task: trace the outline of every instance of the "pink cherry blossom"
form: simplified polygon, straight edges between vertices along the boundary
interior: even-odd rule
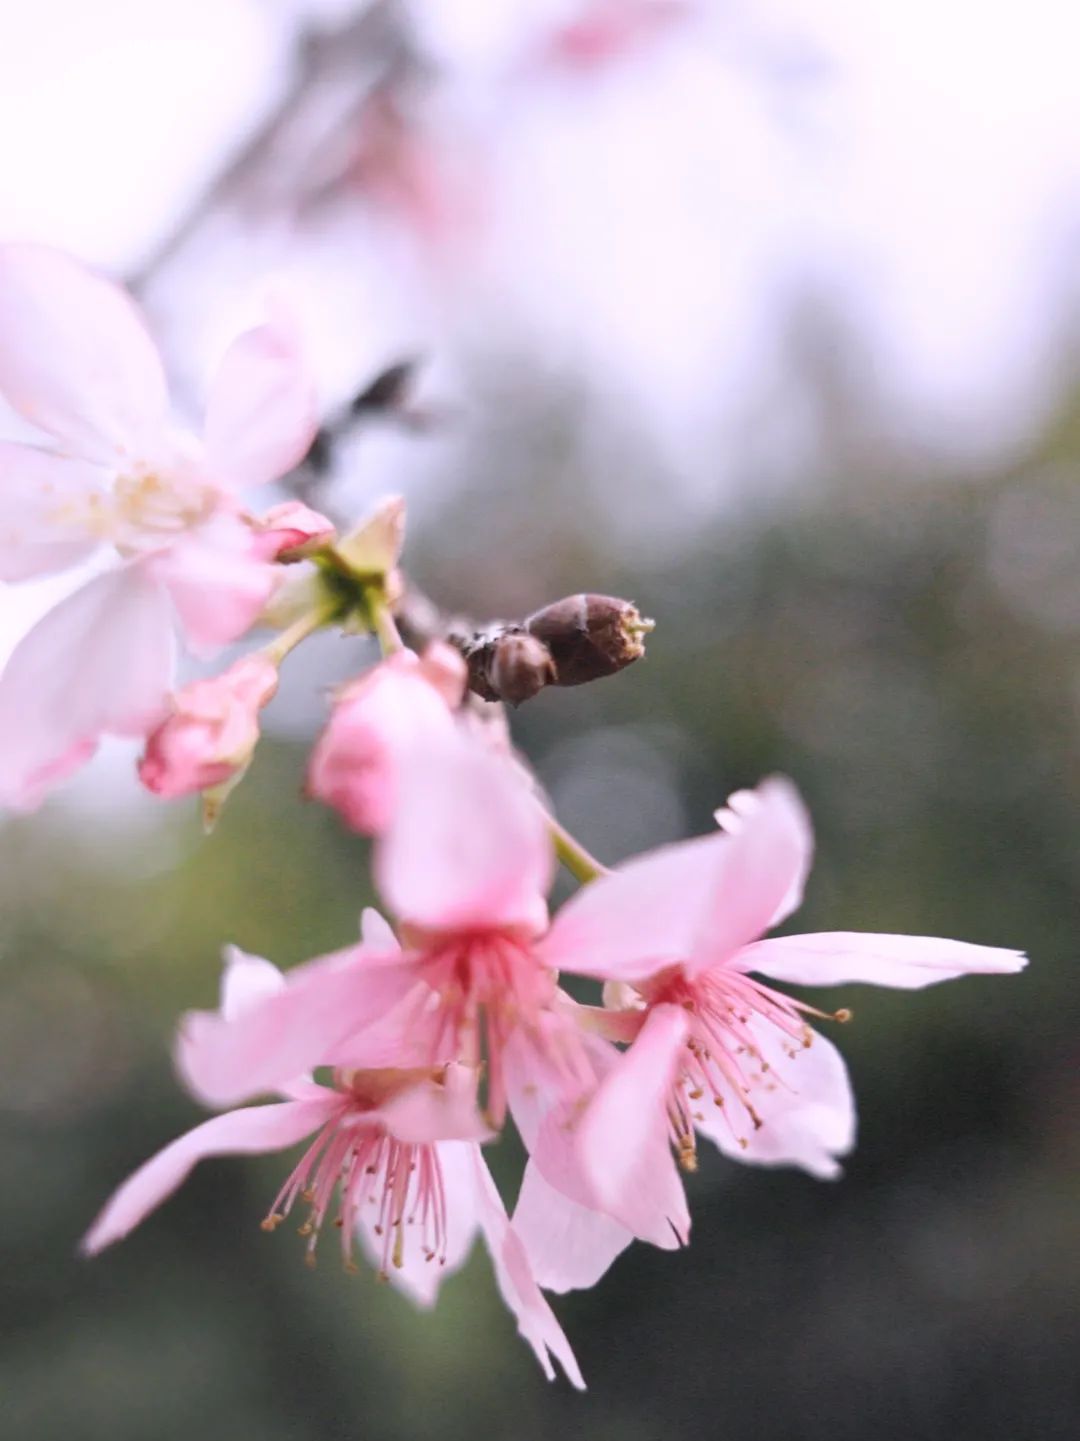
[[[557,1077],[575,1085],[590,1078],[576,1023],[555,1005],[557,987],[552,969],[536,960],[535,941],[547,923],[546,894],[554,865],[545,816],[510,763],[453,729],[441,742],[412,748],[400,773],[393,816],[375,851],[375,874],[382,896],[400,921],[403,950],[373,955],[368,947],[308,964],[289,975],[290,999],[264,1006],[235,1026],[194,1017],[185,1028],[184,1065],[195,1090],[218,1104],[232,1104],[292,1070],[292,1051],[278,1052],[278,1072],[266,1071],[266,1059],[287,1032],[303,1032],[308,1052],[325,1065],[372,1066],[374,1043],[417,1064],[437,1064],[453,1058],[487,1066],[487,1110],[494,1127],[502,1126],[508,1104],[503,1062],[511,1041],[527,1053],[536,1081],[547,1086]]]
[[[269,598],[277,574],[262,556],[237,492],[283,474],[303,455],[316,429],[313,397],[296,334],[283,314],[238,338],[224,357],[209,399],[202,443],[170,422],[163,365],[136,307],[122,290],[55,249],[33,245],[0,246],[0,394],[49,441],[47,445],[0,445],[0,479],[8,519],[0,531],[0,579],[14,581],[61,572],[111,547],[114,569],[72,594],[23,637],[0,680],[0,804],[32,809],[51,786],[90,756],[102,734],[134,734],[161,717],[171,675],[175,621],[194,652],[207,653],[247,631]]]
[[[659,1153],[642,1189],[628,1197],[617,1218],[599,1207],[577,1155],[577,1124],[584,1106],[620,1060],[617,1050],[598,1036],[585,1036],[585,1047],[593,1073],[590,1085],[570,1097],[537,1084],[527,1065],[519,1066],[520,1055],[513,1047],[508,1058],[508,1080],[514,1118],[529,1155],[513,1219],[537,1279],[544,1288],[560,1292],[593,1286],[635,1237],[668,1250],[688,1243],[690,1220],[682,1185],[663,1136],[654,1148]],[[652,1138],[651,1128],[635,1125],[621,1138],[630,1153],[636,1153],[639,1137]],[[562,1003],[583,1013],[567,996]]]
[[[140,780],[150,790],[163,797],[176,797],[221,785],[247,767],[259,737],[259,712],[275,693],[278,682],[277,668],[266,656],[256,653],[240,660],[220,675],[186,685],[172,698],[170,715],[149,735],[138,769]]]
[[[395,938],[374,934],[366,923],[362,942],[292,968],[284,980],[241,1008],[189,1012],[181,1020],[176,1047],[176,1066],[188,1090],[204,1104],[219,1109],[287,1086],[293,1077],[314,1065],[331,1064],[330,1053],[339,1036],[346,1033],[351,1039],[350,1065],[354,1068],[414,1068],[456,1059],[448,1049],[433,1063],[430,1048],[410,1045],[396,1024],[383,1027],[413,990],[414,978],[400,963],[402,954]]]
[[[380,1272],[421,1307],[433,1305],[443,1279],[465,1264],[478,1231],[489,1254],[501,1297],[517,1321],[519,1332],[534,1352],[548,1379],[555,1379],[551,1359],[557,1360],[571,1383],[580,1390],[585,1386],[569,1343],[540,1290],[525,1247],[509,1217],[477,1143],[454,1141],[438,1141],[433,1147],[446,1200],[442,1248],[433,1265],[418,1246],[406,1249],[400,1264]],[[380,1234],[373,1207],[362,1213],[358,1229],[362,1245],[376,1265],[384,1263],[385,1233]]]
[[[1017,952],[934,938],[838,933],[759,940],[765,930],[785,919],[800,899],[813,848],[809,823],[797,794],[788,782],[774,778],[750,797],[738,796],[722,819],[731,831],[674,845],[629,863],[585,888],[562,909],[538,953],[551,964],[623,985],[632,1005],[619,1019],[641,1029],[623,1060],[605,1076],[578,1124],[578,1157],[597,1204],[618,1219],[649,1179],[669,1141],[686,1169],[695,1166],[695,1129],[736,1158],[760,1163],[797,1165],[822,1178],[838,1175],[837,1159],[853,1145],[855,1112],[845,1066],[832,1044],[808,1027],[805,1016],[828,1016],[773,989],[751,972],[809,985],[861,981],[910,989],[970,973],[1006,974],[1021,970],[1026,960]]]
[[[181,1185],[198,1161],[217,1155],[275,1152],[311,1138],[261,1224],[273,1232],[300,1203],[308,1209],[299,1231],[307,1239],[306,1258],[313,1265],[318,1241],[337,1198],[333,1219],[346,1269],[354,1270],[353,1247],[357,1237],[381,1273],[423,1306],[434,1302],[442,1276],[463,1264],[478,1229],[491,1255],[499,1291],[550,1380],[553,1356],[576,1387],[583,1384],[572,1350],[532,1276],[522,1243],[512,1229],[477,1144],[490,1134],[476,1110],[476,1073],[459,1065],[413,1070],[389,1068],[335,1072],[333,1086],[316,1085],[308,1073],[298,1075],[280,1089],[286,1100],[229,1112],[210,1119],[174,1141],[134,1173],[109,1200],[81,1243],[84,1254],[93,1255],[125,1236]],[[235,1019],[284,989],[284,979],[269,962],[230,947],[222,985],[222,1016]]]
[[[422,658],[407,650],[395,653],[344,689],[337,698],[327,725],[313,749],[307,776],[307,794],[337,809],[351,828],[367,835],[384,831],[394,814],[402,766],[411,752],[451,735],[454,725],[452,710],[460,705],[466,680],[465,664],[459,652],[438,642],[428,647]]]
[[[303,1061],[342,1067],[429,1066],[458,1060],[486,1066],[486,1112],[494,1129],[502,1125],[509,1105],[535,1162],[520,1218],[533,1260],[553,1287],[590,1284],[584,1277],[605,1267],[635,1236],[668,1249],[687,1242],[689,1218],[679,1177],[663,1140],[646,1159],[661,1163],[634,1201],[597,1219],[595,1198],[579,1178],[562,1145],[566,1117],[574,1115],[618,1057],[612,1045],[582,1029],[580,1009],[558,988],[552,958],[539,962],[537,942],[547,923],[546,895],[553,863],[546,819],[509,761],[454,733],[447,744],[411,752],[402,773],[396,809],[376,853],[376,872],[383,895],[401,921],[402,949],[383,924],[365,920],[365,946],[308,963],[290,972],[286,991],[234,1021],[200,1013],[186,1018],[178,1054],[181,1069],[194,1093],[215,1105],[232,1104],[280,1083]],[[584,1238],[577,1260],[562,1262],[533,1225],[537,1220]]]
[[[412,1005],[401,1010],[402,1032],[435,1057],[447,1047],[467,1061],[486,1064],[486,1110],[494,1127],[502,1126],[509,1100],[507,1064],[512,1053],[529,1086],[574,1095],[593,1075],[575,1018],[561,1003],[553,966],[539,961],[536,944],[547,925],[546,893],[550,885],[554,858],[547,820],[522,776],[506,758],[488,751],[473,738],[457,732],[444,743],[411,753],[401,773],[397,805],[390,823],[376,847],[374,867],[379,892],[398,919],[404,948],[399,966],[416,981]],[[349,1059],[349,1042],[343,1035],[340,1052],[343,1064]]]

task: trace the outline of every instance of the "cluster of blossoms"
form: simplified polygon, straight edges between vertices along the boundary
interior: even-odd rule
[[[429,1305],[481,1233],[503,1298],[549,1377],[555,1360],[575,1385],[583,1384],[573,1353],[543,1293],[593,1286],[634,1239],[669,1250],[689,1243],[690,1217],[683,1183],[703,1136],[733,1159],[834,1177],[855,1136],[855,1107],[841,1054],[810,1022],[848,1019],[789,996],[772,982],[831,986],[855,981],[912,989],[973,972],[1012,973],[1024,965],[1020,953],[941,939],[841,932],[765,938],[799,907],[813,852],[810,823],[793,784],[777,777],[729,797],[712,832],[606,870],[558,826],[502,728],[487,723],[499,697],[520,701],[545,683],[579,683],[636,659],[647,624],[624,602],[582,596],[501,631],[404,647],[394,618],[406,586],[399,570],[404,510],[392,499],[346,535],[297,502],[252,514],[239,493],[283,474],[304,455],[315,433],[315,407],[295,331],[283,315],[237,339],[221,366],[199,444],[167,423],[161,361],[123,293],[51,250],[0,249],[0,391],[50,442],[0,449],[9,521],[0,555],[8,581],[59,572],[109,544],[114,556],[25,636],[0,679],[0,791],[9,807],[31,808],[109,733],[142,737],[141,780],[161,797],[200,793],[211,818],[250,764],[282,660],[309,635],[327,626],[377,635],[384,658],[336,694],[308,765],[307,792],[373,841],[373,877],[386,913],[365,911],[360,939],[282,974],[267,960],[227,947],[219,1011],[189,1013],[178,1028],[176,1064],[191,1094],[219,1113],[165,1148],[119,1187],[82,1242],[90,1254],[125,1236],[207,1156],[304,1148],[262,1221],[268,1231],[298,1212],[309,1259],[332,1222],[347,1268],[359,1254],[420,1305]],[[276,634],[217,675],[172,691],[174,631],[200,656],[260,624]],[[513,1121],[529,1157],[510,1215],[487,1168],[483,1151]],[[553,916],[547,899],[559,859],[581,885]],[[559,982],[567,973],[598,983],[593,1005],[574,999]]]

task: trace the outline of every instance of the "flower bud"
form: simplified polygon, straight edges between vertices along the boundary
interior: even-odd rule
[[[275,665],[257,652],[240,660],[219,676],[183,687],[172,699],[172,712],[149,736],[137,769],[141,782],[156,795],[171,798],[220,786],[247,767],[259,737],[258,713],[276,691],[278,678]]]
[[[487,642],[469,656],[471,689],[487,700],[501,700],[516,706],[533,697],[545,686],[556,681],[556,671],[547,647],[539,640],[520,630],[509,630]]]
[[[351,829],[366,834],[380,834],[391,821],[397,796],[399,771],[405,757],[414,749],[422,749],[454,728],[452,709],[460,704],[465,678],[465,664],[451,648],[436,642],[420,657],[406,650],[392,655],[346,687],[338,697],[328,721],[313,750],[308,767],[306,794],[336,809]]]
[[[261,559],[286,561],[302,558],[335,537],[334,525],[324,516],[298,501],[291,501],[275,506],[254,522],[257,550]]]
[[[443,641],[431,641],[420,655],[419,672],[428,683],[442,698],[449,709],[455,710],[461,705],[467,680],[467,670],[465,662],[459,651]]]
[[[644,655],[643,636],[653,629],[654,622],[642,618],[633,604],[618,598],[595,594],[579,594],[556,602],[536,612],[525,621],[525,630],[546,646],[556,672],[555,683],[561,686],[576,686],[617,672]]]

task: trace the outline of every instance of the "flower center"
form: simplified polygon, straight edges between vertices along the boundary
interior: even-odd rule
[[[218,504],[218,492],[199,478],[192,468],[182,461],[164,472],[141,467],[116,477],[108,491],[95,491],[76,501],[59,506],[52,515],[56,523],[114,544],[123,555],[135,555],[151,549],[210,518]]]
[[[359,1224],[369,1225],[380,1251],[379,1276],[386,1280],[391,1266],[401,1269],[409,1245],[418,1245],[426,1261],[445,1265],[447,1240],[446,1194],[438,1153],[433,1145],[400,1142],[370,1115],[375,1094],[382,1101],[401,1088],[403,1076],[430,1076],[430,1072],[344,1072],[334,1079],[342,1091],[342,1109],[324,1125],[284,1184],[261,1228],[275,1231],[299,1200],[310,1208],[298,1231],[307,1241],[305,1263],[314,1267],[318,1240],[336,1193],[339,1201],[333,1223],[340,1232],[344,1269],[354,1273],[358,1268],[352,1258],[354,1235]]]
[[[432,1046],[433,1062],[451,1055],[467,1064],[486,1068],[486,1116],[494,1129],[502,1127],[507,1109],[505,1054],[512,1037],[528,1047],[530,1067],[538,1063],[558,1079],[584,1086],[592,1076],[577,1027],[553,1005],[558,992],[554,973],[537,962],[531,944],[514,935],[497,931],[429,940],[425,948],[423,978],[438,997]]]
[[[110,537],[120,549],[137,550],[186,530],[208,518],[214,507],[215,494],[211,487],[189,475],[140,470],[117,478],[107,505]]]
[[[745,1149],[749,1141],[743,1132],[747,1120],[756,1131],[763,1123],[752,1098],[759,1085],[772,1084],[774,1075],[752,1027],[757,1022],[773,1027],[789,1060],[812,1044],[814,1034],[804,1016],[847,1022],[852,1014],[845,1008],[829,1014],[777,991],[745,973],[718,968],[692,979],[676,968],[653,979],[644,990],[648,1002],[682,1005],[691,1016],[691,1028],[685,1047],[683,1066],[669,1096],[668,1109],[673,1143],[682,1169],[693,1171],[697,1167],[695,1122],[705,1119],[697,1107],[708,1098],[722,1112],[735,1140]],[[733,1095],[738,1103],[737,1115],[727,1103]]]

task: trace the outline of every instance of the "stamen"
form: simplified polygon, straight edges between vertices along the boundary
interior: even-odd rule
[[[363,1207],[375,1206],[374,1234],[383,1242],[379,1266],[382,1275],[404,1266],[408,1244],[406,1226],[415,1226],[414,1242],[426,1259],[445,1262],[447,1242],[447,1201],[440,1164],[434,1146],[399,1142],[369,1118],[352,1087],[343,1091],[341,1111],[322,1128],[286,1182],[261,1227],[274,1232],[298,1201],[310,1206],[309,1214],[296,1229],[307,1241],[304,1263],[313,1267],[318,1240],[335,1193],[340,1197],[333,1225],[341,1234],[342,1262],[347,1273],[357,1270],[352,1254],[357,1223]],[[368,1085],[390,1084],[380,1073],[369,1073]],[[358,1073],[357,1086],[364,1084],[363,1073]]]
[[[683,1067],[669,1100],[671,1138],[680,1166],[692,1170],[693,1145],[687,1146],[687,1135],[693,1133],[693,1122],[705,1120],[700,1112],[688,1108],[710,1093],[714,1106],[723,1113],[734,1140],[745,1150],[750,1140],[735,1129],[736,1123],[725,1108],[725,1096],[733,1093],[755,1132],[766,1123],[751,1099],[755,1086],[771,1092],[790,1083],[760,1052],[761,1024],[771,1029],[788,1059],[792,1061],[813,1042],[814,1034],[805,1017],[847,1023],[853,1015],[846,1007],[830,1013],[785,995],[745,973],[717,969],[690,982],[680,970],[671,969],[652,982],[646,995],[649,1002],[681,1005],[692,1014],[692,1028],[685,1047]]]
[[[484,1073],[484,1117],[494,1130],[501,1129],[509,1106],[504,1056],[513,1036],[521,1036],[534,1051],[541,1066],[567,1082],[567,1091],[585,1090],[593,1084],[595,1074],[578,1027],[552,1008],[556,987],[554,973],[538,963],[529,944],[513,934],[498,932],[456,936],[441,942],[416,938],[424,963],[424,979],[438,1003],[435,1015],[424,1010],[426,1002],[417,1000],[417,1024],[430,1038],[432,1064],[451,1053]]]

